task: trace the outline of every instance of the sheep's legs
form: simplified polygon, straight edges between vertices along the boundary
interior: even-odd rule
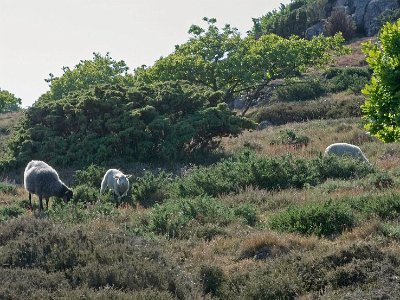
[[[45,198],[46,202],[46,210],[48,210],[48,208],[49,198],[47,198],[49,197]]]
[[[42,195],[39,195],[39,210],[43,210]]]
[[[32,198],[31,193],[29,193],[29,205],[32,210],[33,206],[32,208],[32,202],[31,198],[31,196]]]

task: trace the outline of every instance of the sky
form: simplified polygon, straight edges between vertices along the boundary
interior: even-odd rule
[[[93,51],[105,55],[108,51],[113,59],[125,61],[131,71],[144,64],[150,66],[162,56],[166,56],[174,51],[174,46],[185,43],[189,39],[188,30],[192,24],[204,26],[203,17],[216,18],[218,27],[229,24],[239,29],[243,37],[252,27],[252,17],[257,18],[280,6],[280,2],[287,5],[291,0],[123,0],[0,0],[0,89],[9,91],[22,100],[22,107],[31,106],[42,94],[50,89],[45,81],[51,73],[57,76],[62,76],[62,66],[74,67],[80,60],[93,59]]]

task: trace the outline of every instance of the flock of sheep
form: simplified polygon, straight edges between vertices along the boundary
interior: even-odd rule
[[[61,181],[57,172],[45,162],[36,160],[32,160],[25,168],[24,177],[24,185],[29,194],[29,199],[30,207],[32,207],[31,194],[36,194],[39,199],[39,210],[43,210],[43,206],[42,199],[45,198],[46,202],[46,209],[48,209],[49,198],[53,196],[56,197],[63,198],[64,202],[68,202],[73,196],[73,191]],[[132,175],[125,175],[120,171],[116,169],[109,169],[105,174],[101,183],[100,195],[108,188],[112,189],[120,202],[122,197],[126,196],[129,189],[129,179]],[[362,152],[360,148],[354,145],[345,143],[335,143],[326,148],[324,155],[348,155],[369,163],[368,160]]]
[[[27,165],[24,172],[24,185],[29,194],[29,203],[31,208],[32,206],[31,194],[36,194],[39,199],[39,210],[43,210],[43,206],[42,199],[45,198],[46,202],[46,209],[48,209],[49,198],[53,196],[61,198],[67,203],[73,196],[73,191],[61,181],[56,170],[46,163],[42,161],[32,160]],[[112,189],[120,202],[122,197],[126,196],[129,189],[129,179],[132,175],[126,175],[116,169],[109,169],[105,174],[101,183],[100,195],[108,188]]]

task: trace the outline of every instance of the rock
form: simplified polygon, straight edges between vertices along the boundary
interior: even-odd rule
[[[376,34],[379,30],[381,25],[378,17],[382,15],[387,11],[399,8],[398,0],[371,0],[368,4],[364,16],[364,29],[367,36],[371,36]]]
[[[262,130],[270,126],[272,126],[272,123],[266,120],[262,121],[258,124],[257,129],[258,130]]]
[[[306,39],[312,39],[312,37],[317,36],[321,34],[324,34],[325,27],[325,23],[326,22],[322,21],[318,23],[317,23],[310,27],[306,29],[305,36]]]

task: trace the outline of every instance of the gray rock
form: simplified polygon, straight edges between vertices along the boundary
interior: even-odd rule
[[[353,18],[355,22],[358,29],[364,30],[364,16],[368,5],[370,1],[371,0],[354,0],[353,7],[354,12],[353,14]]]
[[[258,130],[262,130],[270,126],[272,126],[272,123],[266,120],[262,121],[258,124],[257,129]]]
[[[378,17],[382,15],[386,11],[399,8],[398,0],[371,0],[368,4],[364,16],[364,29],[367,36],[371,36],[376,34],[380,30],[380,25]]]
[[[325,23],[326,22],[322,21],[306,29],[305,35],[306,39],[312,39],[312,37],[317,36],[321,34],[324,34],[325,28]]]

